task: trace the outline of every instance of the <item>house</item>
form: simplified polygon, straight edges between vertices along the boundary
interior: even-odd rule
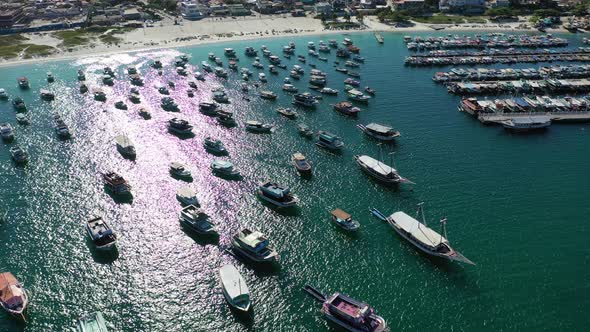
[[[136,8],[128,8],[123,11],[123,18],[128,21],[133,20],[140,20],[142,19],[142,15],[140,11]]]
[[[14,25],[16,24],[24,18],[23,8],[21,7],[22,8],[4,10],[0,11],[0,28],[10,28]]]
[[[261,14],[269,14],[274,13],[274,9],[273,4],[271,1],[265,0],[257,0],[255,10]]]
[[[225,6],[228,8],[228,9],[231,16],[247,16],[251,15],[251,12],[242,4],[229,4]]]
[[[326,17],[327,17],[331,16],[333,12],[331,4],[327,2],[318,2],[318,3],[314,5],[314,10],[315,14],[320,16],[322,15]]]
[[[394,0],[392,4],[394,9],[397,10],[404,10],[421,9],[425,7],[425,0]]]
[[[468,15],[473,14],[482,14],[486,8],[485,4],[485,0],[441,0],[439,3],[439,8],[441,12],[446,12],[466,14]]]
[[[199,7],[195,2],[191,1],[184,1],[180,3],[180,11],[183,18],[189,20],[198,20],[203,18],[204,16]]]

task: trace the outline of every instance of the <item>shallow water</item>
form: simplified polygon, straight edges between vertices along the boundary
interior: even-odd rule
[[[532,330],[582,330],[588,326],[590,250],[587,246],[590,184],[587,170],[590,159],[590,127],[586,124],[553,125],[547,132],[531,135],[512,135],[497,127],[486,127],[456,109],[460,99],[429,79],[435,71],[449,69],[404,67],[403,58],[408,54],[400,34],[384,34],[386,42],[380,46],[369,33],[351,35],[368,61],[360,67],[362,85],[376,88],[377,94],[356,121],[336,113],[329,105],[345,98],[326,96],[315,111],[299,110],[299,121],[289,120],[275,113],[278,106],[290,106],[291,98],[280,89],[286,70],[275,76],[266,72],[270,82],[264,85],[280,96],[275,102],[260,99],[252,92],[248,103],[239,90],[240,76],[232,72],[227,82],[209,75],[193,99],[186,97],[187,80],[176,75],[169,64],[181,51],[191,55],[191,65],[200,65],[210,51],[224,59],[223,48],[234,47],[240,58],[239,66],[252,68],[242,49],[250,45],[258,49],[265,43],[277,55],[289,39],[224,43],[172,50],[153,51],[13,67],[0,69],[0,87],[5,87],[11,96],[22,96],[29,106],[32,124],[26,128],[16,124],[10,102],[0,102],[0,121],[10,121],[17,129],[17,139],[0,153],[0,198],[7,215],[0,225],[0,271],[12,271],[25,285],[32,297],[25,326],[0,312],[0,331],[61,331],[73,327],[77,318],[86,313],[101,310],[113,331],[322,331],[329,325],[321,317],[319,305],[301,290],[308,283],[330,294],[339,291],[372,304],[396,331],[455,330],[463,331]],[[439,216],[448,216],[448,236],[455,248],[478,264],[474,268],[430,259],[399,238],[389,226],[369,216],[368,207],[376,207],[388,214],[400,210],[413,214],[420,201],[425,201],[426,216],[436,230]],[[221,235],[218,242],[207,241],[183,231],[178,222],[179,207],[174,191],[187,183],[169,177],[168,164],[175,160],[189,165],[201,204],[217,223]],[[263,231],[280,252],[280,268],[258,270],[224,253],[233,235],[243,226]],[[247,280],[255,306],[251,322],[232,315],[218,285],[217,268],[226,263],[234,263]],[[354,154],[382,155],[395,150],[395,165],[401,174],[417,183],[397,190],[385,188],[361,173],[353,159]],[[98,255],[87,242],[83,224],[92,214],[106,217],[120,237],[118,258]],[[267,178],[289,186],[301,199],[300,208],[290,214],[263,205],[254,195],[257,183]],[[205,152],[201,144],[207,135],[223,140],[230,152],[229,158],[244,175],[243,181],[228,181],[211,175],[209,164],[215,157]],[[229,129],[197,111],[198,101],[210,101],[210,88],[225,85],[232,103],[223,107],[233,110],[240,126]],[[135,64],[147,83],[140,89],[143,103],[151,108],[152,120],[143,120],[131,102],[127,111],[114,109],[114,102],[125,99],[129,87],[124,68]],[[114,68],[120,80],[112,87],[104,87],[108,100],[102,104],[78,93],[77,68],[85,70],[89,87],[100,87],[100,70],[107,65]],[[347,145],[340,155],[321,150],[297,133],[297,122],[338,134]],[[113,169],[128,179],[133,188],[132,202],[117,202],[104,191],[99,172]],[[403,134],[396,144],[382,148],[355,128],[357,123],[380,122],[392,125]],[[361,231],[353,237],[338,230],[329,221],[329,210],[338,207],[345,209],[361,222]],[[154,84],[174,80],[178,87],[171,93],[181,106],[180,114],[162,111]],[[195,126],[194,137],[182,140],[166,131],[166,120],[175,116],[186,118]],[[315,173],[311,180],[299,178],[290,163],[290,155],[300,150],[313,162]],[[114,146],[114,136],[125,132],[137,146],[137,160],[123,159]],[[334,51],[327,62],[312,61],[328,74],[328,86],[342,90],[346,75],[333,71]],[[277,127],[271,135],[246,134],[241,124],[249,119],[272,123]],[[61,142],[54,134],[51,114],[60,113],[73,132],[73,139]],[[13,166],[8,150],[14,143],[25,147],[32,157],[24,169]],[[306,41],[328,40],[334,36],[296,38],[297,54],[305,54]],[[38,97],[39,88],[47,87],[58,95],[54,102],[41,102]],[[161,78],[148,65],[152,59],[163,59],[167,65]],[[25,91],[17,90],[16,77],[27,75],[33,88]],[[292,83],[305,91],[310,67],[306,65],[306,77]],[[45,72],[53,71],[57,82],[47,85]],[[567,35],[576,47],[582,36]],[[295,57],[284,61],[290,66],[298,63]]]

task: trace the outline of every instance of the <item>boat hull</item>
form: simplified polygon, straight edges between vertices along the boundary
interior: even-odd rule
[[[258,194],[259,198],[266,202],[267,202],[279,208],[292,208],[297,206],[297,200],[293,200],[288,202],[280,202],[268,197],[262,193],[259,189]]]

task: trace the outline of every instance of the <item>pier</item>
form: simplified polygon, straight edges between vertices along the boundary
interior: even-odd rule
[[[411,66],[431,66],[489,64],[504,63],[502,64],[551,62],[555,61],[566,62],[590,62],[590,49],[584,48],[572,51],[561,51],[557,52],[545,51],[526,52],[514,51],[490,52],[486,51],[478,52],[462,52],[440,51],[432,51],[427,54],[419,54],[406,57],[405,64]]]
[[[453,68],[449,71],[445,72],[436,72],[432,78],[434,82],[441,83],[463,81],[484,81],[493,80],[497,81],[508,80],[531,79],[542,79],[553,78],[557,79],[578,78],[590,78],[590,65],[575,65],[564,65],[546,66],[535,68],[514,69],[510,68],[497,69],[489,68],[470,68],[466,69],[460,68]]]

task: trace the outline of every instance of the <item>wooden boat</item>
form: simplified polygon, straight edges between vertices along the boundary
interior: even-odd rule
[[[366,155],[355,155],[354,157],[357,163],[365,173],[366,173],[377,180],[385,184],[392,185],[403,183],[414,183],[409,180],[402,177],[398,174],[397,170],[389,166],[378,160],[373,158]]]
[[[25,320],[24,315],[24,311],[26,310],[28,303],[28,296],[22,284],[16,279],[12,273],[8,272],[0,273],[0,306],[10,314],[16,316]]]
[[[117,242],[117,237],[112,230],[104,220],[100,217],[96,217],[87,221],[86,225],[86,229],[90,239],[94,245],[98,250],[105,251],[111,250],[116,248]]]
[[[392,141],[396,138],[401,136],[399,132],[390,127],[375,123],[370,123],[366,125],[360,124],[356,126],[362,131],[369,136],[382,141]]]
[[[250,310],[251,304],[250,296],[248,287],[244,279],[237,269],[232,265],[226,265],[221,267],[219,271],[220,281],[224,296],[231,307],[241,312],[247,312]]]

